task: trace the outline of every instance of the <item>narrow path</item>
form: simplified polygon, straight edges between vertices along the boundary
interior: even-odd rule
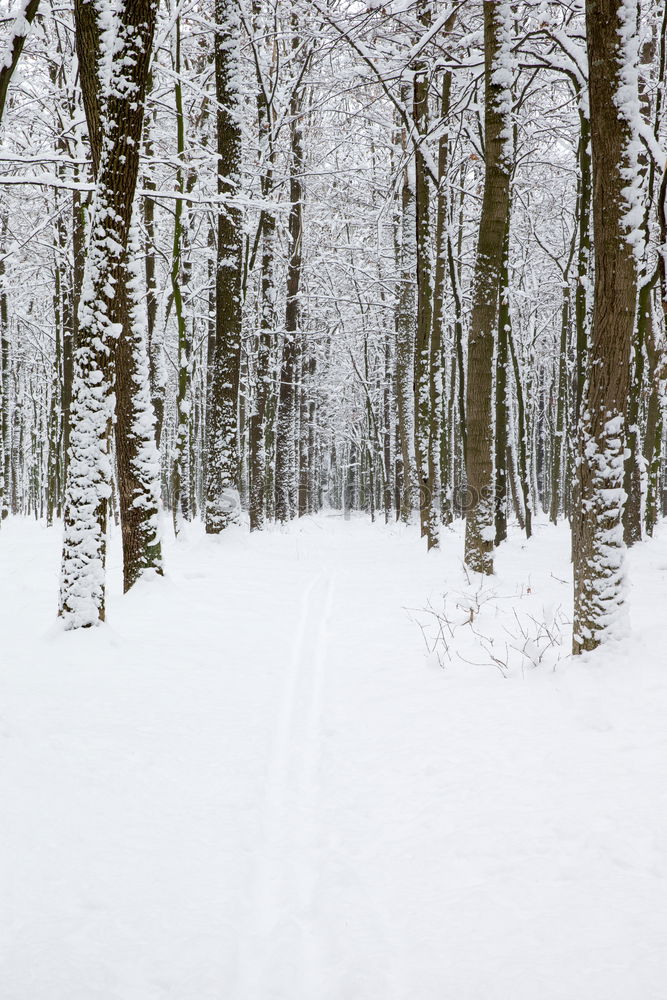
[[[282,968],[286,951],[290,954],[296,976],[305,962],[312,962],[313,945],[307,925],[307,912],[317,874],[317,768],[320,754],[322,698],[326,664],[326,639],[334,582],[325,572],[307,580],[300,600],[288,664],[276,664],[276,671],[285,670],[269,748],[265,788],[254,867],[251,876],[249,918],[239,937],[240,963],[236,994],[249,1000],[270,996],[276,965]]]

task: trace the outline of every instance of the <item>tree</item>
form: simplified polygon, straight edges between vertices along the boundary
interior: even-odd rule
[[[219,204],[217,212],[217,253],[215,275],[215,338],[209,363],[211,370],[209,385],[206,487],[206,532],[216,534],[239,519],[240,505],[238,474],[238,397],[240,369],[242,304],[241,299],[242,251],[241,212],[235,200],[239,192],[241,165],[241,144],[239,78],[240,21],[235,0],[216,0],[215,63],[215,81],[217,108],[217,163]]]
[[[417,62],[413,70],[413,115],[419,140],[416,144],[414,159],[415,186],[417,307],[414,364],[414,396],[415,450],[419,496],[419,509],[421,533],[427,540],[428,549],[439,546],[440,505],[439,465],[433,463],[430,449],[432,405],[432,390],[439,398],[440,357],[432,358],[431,353],[433,301],[433,287],[431,257],[431,199],[423,146],[428,129],[429,107],[428,68],[424,62]],[[431,5],[423,0],[418,7],[419,24],[427,31],[431,24]]]
[[[139,261],[139,238],[134,218],[128,232],[125,256],[118,270],[115,294],[116,307],[121,326],[116,348],[113,369],[115,397],[115,444],[123,552],[123,575],[125,591],[129,590],[146,569],[162,573],[162,555],[158,521],[159,499],[159,465],[148,371],[147,339]],[[77,0],[75,7],[76,38],[83,100],[86,116],[94,177],[99,176],[102,153],[102,130],[101,88],[104,73],[102,43],[104,29],[95,5],[88,0]],[[144,102],[148,82],[144,86]]]
[[[124,0],[113,16],[110,7],[98,11],[100,64],[99,79],[99,164],[87,251],[74,368],[70,464],[66,489],[65,524],[59,609],[66,628],[89,627],[105,619],[105,568],[108,507],[111,490],[110,430],[113,413],[113,387],[117,344],[127,317],[127,304],[117,292],[126,286],[134,196],[137,180],[145,95],[155,26],[156,8],[152,0]]]
[[[284,338],[278,402],[276,443],[275,508],[276,519],[285,523],[298,512],[296,427],[297,415],[297,379],[299,352],[298,338],[300,321],[299,295],[302,277],[303,249],[303,207],[304,191],[303,182],[304,162],[301,79],[307,61],[306,57],[291,94],[290,107],[290,209],[288,226],[289,254],[287,273]],[[296,20],[292,18],[292,52],[298,52],[300,45],[296,29]]]
[[[511,27],[510,4],[504,0],[494,3],[484,3],[485,101],[485,131],[484,142],[485,164],[484,190],[480,222],[468,348],[467,400],[466,412],[467,434],[466,464],[469,504],[466,514],[465,561],[472,570],[488,574],[493,573],[494,512],[493,364],[505,235],[508,225],[510,204],[511,108]]]
[[[639,110],[637,77],[636,0],[625,0],[620,7],[615,0],[586,0],[586,15],[591,125],[595,278],[589,368],[578,432],[578,476],[580,509],[573,542],[574,568],[574,614],[573,653],[595,649],[608,635],[614,635],[624,602],[625,573],[622,517],[625,495],[623,488],[623,465],[625,446],[625,413],[629,384],[630,349],[634,326],[637,285],[637,244],[642,216],[638,185],[636,129]]]
[[[402,172],[401,203],[397,223],[396,250],[398,277],[398,289],[396,297],[396,370],[395,374],[398,429],[400,444],[401,467],[400,512],[401,520],[407,523],[413,508],[416,481],[414,392],[413,392],[415,353],[416,290],[414,277],[416,268],[416,226],[414,160],[408,156],[408,161]],[[403,148],[408,147],[404,132],[402,138]]]
[[[267,490],[267,465],[270,459],[267,450],[271,397],[275,390],[272,378],[272,368],[275,350],[276,304],[276,214],[269,206],[262,209],[258,226],[262,247],[261,251],[259,301],[259,329],[255,368],[255,403],[250,419],[249,441],[250,491],[250,530],[256,530],[264,527]],[[257,82],[256,106],[262,171],[260,181],[261,193],[266,202],[274,196],[275,144],[275,113],[273,99],[275,84],[262,57],[266,46],[263,42],[261,29],[265,27],[259,0],[253,0],[253,19],[257,40],[252,42]],[[273,42],[274,57],[270,61],[271,68],[275,68],[277,45]]]

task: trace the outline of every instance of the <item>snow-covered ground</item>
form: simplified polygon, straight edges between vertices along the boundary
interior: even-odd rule
[[[495,579],[481,587],[462,572],[460,533],[444,531],[442,552],[426,556],[415,530],[324,516],[250,538],[242,532],[214,541],[192,527],[187,540],[167,546],[168,577],[121,597],[117,583],[111,587],[107,627],[64,635],[54,625],[60,532],[20,519],[3,524],[0,534],[0,995],[5,1000],[578,1000],[664,1000],[667,996],[667,533],[631,553],[633,637],[581,663],[569,661],[569,540],[565,530],[541,526],[528,546],[516,532],[499,554]],[[423,611],[429,604],[441,617],[442,642],[429,654],[437,619]]]

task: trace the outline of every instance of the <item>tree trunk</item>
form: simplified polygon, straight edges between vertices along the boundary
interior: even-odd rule
[[[251,531],[263,528],[266,514],[267,474],[267,443],[271,393],[276,389],[271,376],[276,335],[276,289],[274,275],[275,262],[276,220],[274,212],[264,207],[260,217],[262,248],[259,296],[259,330],[255,372],[255,396],[254,407],[249,419],[249,511]],[[266,89],[267,84],[262,77],[261,64],[258,59],[256,67],[257,75],[257,95],[256,100],[259,137],[264,164],[261,180],[262,197],[267,200],[273,195],[274,150],[273,145],[273,110]],[[261,36],[261,2],[253,0],[253,17],[256,32]]]
[[[580,129],[580,135],[578,151],[579,171],[579,195],[577,205],[577,214],[579,233],[579,243],[577,261],[577,282],[575,292],[575,326],[576,330],[575,351],[575,392],[574,425],[577,426],[581,413],[581,407],[588,364],[589,314],[588,290],[589,284],[591,237],[590,232],[591,196],[591,138],[590,123],[587,110],[583,105],[584,98],[578,93]]]
[[[580,509],[573,546],[574,568],[574,606],[573,653],[595,649],[615,629],[624,602],[623,461],[625,442],[624,416],[629,386],[630,349],[635,316],[637,271],[631,237],[636,224],[637,192],[628,177],[635,177],[637,139],[633,122],[638,108],[638,93],[630,41],[636,30],[636,3],[629,2],[619,8],[615,0],[586,0],[586,14],[591,120],[595,277],[589,370],[579,427],[578,444],[578,480]]]
[[[181,195],[175,202],[171,270],[172,299],[176,318],[178,355],[177,370],[176,429],[172,472],[173,494],[173,518],[175,534],[179,534],[183,522],[192,521],[191,413],[192,409],[191,371],[192,357],[192,340],[184,308],[183,293],[190,272],[183,252],[187,241],[187,214],[183,196],[190,185],[185,181],[183,161],[185,154],[185,125],[182,94],[181,67],[180,16],[175,21],[175,41],[174,66],[176,77],[174,88],[175,104],[177,168],[176,173],[176,192]]]
[[[149,569],[162,574],[162,558],[158,518],[160,495],[160,471],[149,385],[148,360],[141,277],[139,266],[140,255],[136,225],[133,221],[127,233],[126,255],[117,280],[116,301],[121,327],[114,360],[115,422],[114,427],[123,556],[123,579],[125,592]],[[80,64],[82,92],[86,113],[94,174],[99,177],[103,144],[100,75],[102,70],[100,32],[104,29],[90,3],[80,0],[75,7],[78,52]],[[143,106],[148,87],[149,76],[142,84],[142,129],[143,125]],[[75,221],[75,229],[83,229],[83,218]]]
[[[9,513],[8,497],[9,485],[9,468],[8,439],[9,430],[8,397],[8,374],[7,370],[9,350],[8,327],[8,310],[5,283],[5,270],[4,257],[6,249],[7,221],[3,216],[2,235],[0,242],[0,525]]]
[[[397,241],[397,260],[399,272],[399,285],[397,297],[396,336],[396,395],[401,452],[401,520],[407,524],[411,516],[416,479],[413,382],[414,378],[416,297],[415,293],[416,241],[414,162],[411,156],[404,170],[401,194],[400,237]],[[403,137],[403,146],[407,145]]]
[[[486,574],[493,573],[494,508],[493,360],[503,259],[504,238],[508,225],[510,202],[510,136],[511,90],[507,77],[511,48],[511,15],[509,2],[484,3],[485,77],[485,180],[474,282],[473,301],[468,347],[467,403],[466,409],[467,429],[466,465],[469,505],[466,515],[465,561],[472,570]]]
[[[159,453],[161,442],[164,417],[165,389],[165,380],[162,337],[158,337],[157,326],[158,305],[156,273],[156,249],[157,228],[155,222],[155,198],[147,196],[142,199],[144,238],[143,252],[145,273],[146,303],[146,332],[151,396],[153,409],[155,416],[155,435],[156,445]],[[148,191],[155,190],[156,186],[153,178],[148,171],[144,180],[144,186]],[[147,137],[145,143],[145,152],[147,159],[153,155],[153,142]]]
[[[162,558],[158,514],[160,502],[160,463],[155,437],[155,418],[151,400],[146,329],[141,292],[140,245],[137,231],[133,222],[128,243],[127,280],[118,287],[119,303],[125,317],[116,355],[116,410],[115,439],[118,470],[118,486],[123,552],[123,583],[125,592],[148,570],[162,574]]]
[[[430,222],[430,197],[428,176],[423,152],[419,143],[414,155],[415,173],[416,257],[417,291],[417,314],[414,361],[414,389],[415,456],[416,460],[421,534],[426,537],[428,550],[439,545],[439,467],[432,468],[429,459],[430,420],[438,418],[431,408],[431,385],[437,396],[441,390],[434,386],[441,377],[439,356],[434,370],[431,370],[432,303],[433,293],[431,273]],[[418,135],[423,142],[428,128],[428,77],[424,65],[415,69],[413,102],[415,121]],[[433,471],[433,482],[430,475]]]
[[[508,285],[509,277],[509,225],[504,240],[504,247],[498,320],[496,359],[495,398],[495,543],[496,547],[507,538],[507,501],[508,495],[507,462],[508,423],[509,419],[507,390],[508,386],[507,372],[509,363],[508,344],[510,321]]]
[[[251,530],[258,530],[264,527],[267,456],[267,422],[271,390],[275,389],[271,376],[276,319],[275,314],[275,302],[276,292],[274,280],[275,254],[275,216],[267,213],[264,220],[262,240],[261,276],[260,280],[259,333],[255,375],[256,388],[254,410],[250,417],[249,443],[250,447],[250,494],[249,509]]]
[[[238,193],[241,177],[241,133],[239,115],[239,60],[240,28],[237,5],[233,0],[216,0],[215,69],[217,112],[218,191],[223,201],[218,211],[216,277],[216,330],[213,357],[208,359],[212,369],[210,378],[209,421],[207,442],[206,531],[215,535],[240,518],[238,430],[238,405],[241,347],[242,213],[232,200]]]
[[[122,296],[116,293],[126,285],[132,213],[138,170],[145,95],[157,11],[151,0],[125,0],[117,9],[117,36],[108,72],[101,85],[99,108],[99,167],[86,261],[74,369],[71,440],[71,455],[66,494],[65,525],[59,610],[66,628],[93,626],[105,618],[105,570],[108,505],[111,489],[110,439],[116,346],[127,319]],[[86,58],[97,59],[94,50]]]
[[[628,548],[642,539],[644,489],[646,477],[646,470],[642,449],[642,441],[640,429],[640,412],[645,378],[645,344],[651,335],[648,329],[650,309],[651,287],[646,282],[638,292],[638,306],[632,341],[632,359],[630,369],[630,382],[626,412],[627,456],[625,460],[623,487],[626,497],[623,518],[624,542]]]
[[[302,269],[303,213],[303,180],[304,160],[300,89],[295,85],[290,104],[290,135],[291,155],[290,178],[290,209],[288,225],[289,250],[283,355],[281,369],[276,433],[275,514],[277,521],[286,522],[297,513],[297,458],[296,449],[298,344],[297,340],[300,314],[299,297]]]
[[[523,503],[523,515],[520,520],[528,538],[532,535],[532,517],[531,486],[529,462],[529,448],[528,425],[522,377],[515,345],[510,324],[506,323],[507,338],[512,362],[517,403],[518,475]]]

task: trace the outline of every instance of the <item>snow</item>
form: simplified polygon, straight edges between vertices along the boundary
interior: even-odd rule
[[[22,0],[18,7],[10,16],[13,17],[13,23],[10,30],[8,38],[5,38],[4,51],[0,50],[0,71],[11,69],[14,55],[14,49],[16,40],[27,37],[30,31],[31,23],[26,17],[29,0]]]
[[[574,1000],[664,1000],[667,977],[667,853],[667,675],[664,652],[664,597],[667,574],[667,532],[630,552],[632,635],[574,663],[569,659],[571,590],[568,531],[539,523],[529,544],[516,531],[497,554],[495,577],[481,582],[461,569],[462,530],[443,531],[442,548],[427,555],[415,529],[325,515],[251,536],[236,526],[212,539],[194,525],[166,544],[167,578],[142,583],[121,597],[118,534],[111,539],[108,625],[67,633],[55,624],[61,531],[18,518],[0,529],[0,802],[0,994],[4,1000],[330,1000]],[[504,653],[510,631],[532,619],[563,634],[535,668],[533,646]],[[428,628],[427,605],[445,609],[452,631],[445,656],[427,653],[417,619]],[[508,661],[504,671],[486,654],[483,637]]]

